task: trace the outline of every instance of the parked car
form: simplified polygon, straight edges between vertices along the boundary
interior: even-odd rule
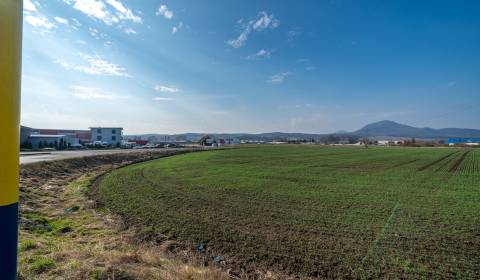
[[[70,145],[71,148],[76,149],[83,149],[84,147],[84,146],[78,143]]]

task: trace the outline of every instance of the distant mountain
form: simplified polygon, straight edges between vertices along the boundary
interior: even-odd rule
[[[372,123],[365,126],[359,130],[353,132],[339,131],[329,134],[288,133],[280,132],[274,132],[254,134],[250,133],[196,133],[170,134],[154,134],[132,135],[125,135],[124,138],[128,140],[141,139],[153,141],[190,141],[195,142],[207,135],[220,139],[234,139],[250,141],[283,141],[304,139],[307,140],[313,139],[317,141],[335,141],[348,139],[357,137],[398,138],[413,138],[422,139],[443,140],[452,137],[463,137],[467,138],[472,137],[480,137],[480,130],[455,128],[436,129],[428,128],[418,128],[398,123],[391,121],[385,120],[378,122]]]
[[[397,123],[393,121],[385,120],[369,124],[358,130],[351,133],[355,135],[373,137],[385,136],[394,137],[409,137],[428,139],[443,139],[453,137],[480,137],[480,130],[473,129],[453,128],[435,129],[426,127],[424,128],[419,128]]]

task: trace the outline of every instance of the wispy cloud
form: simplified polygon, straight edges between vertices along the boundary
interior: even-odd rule
[[[280,84],[284,82],[287,77],[291,75],[291,72],[281,72],[283,73],[276,74],[270,77],[270,79],[268,81],[273,84]]]
[[[287,32],[287,35],[288,41],[292,41],[298,37],[302,34],[299,28],[295,28],[290,30]]]
[[[136,23],[142,23],[143,21],[141,17],[137,15],[136,15],[129,9],[124,6],[120,1],[114,0],[106,0],[107,3],[116,9],[116,13],[118,17],[122,20],[130,20]]]
[[[447,83],[447,86],[450,87],[454,87],[457,83],[457,81],[451,81]]]
[[[137,34],[137,33],[134,29],[130,28],[126,28],[125,30],[124,28],[124,32],[128,34]]]
[[[106,93],[102,90],[100,88],[96,88],[80,86],[72,86],[73,94],[76,98],[87,100],[98,99],[110,100],[127,99],[130,97],[128,96],[118,95],[107,93]]]
[[[157,16],[162,16],[167,19],[171,19],[175,16],[174,15],[173,11],[169,10],[167,6],[165,5],[161,5],[156,13]]]
[[[228,111],[212,111],[211,113],[215,115],[219,115],[224,116],[224,115],[228,115],[231,113]]]
[[[96,39],[107,39],[108,37],[108,35],[102,32],[101,32],[95,28],[89,27],[88,29],[91,36],[95,38]]]
[[[63,1],[68,4],[73,4],[73,8],[78,10],[90,17],[101,21],[108,25],[112,25],[121,21],[131,21],[137,23],[142,23],[142,18],[134,13],[129,9],[124,6],[120,1],[116,0],[105,0],[114,10],[109,9],[107,5],[104,1],[100,0],[74,0],[72,1]]]
[[[77,27],[81,27],[83,25],[75,18],[72,19],[72,20],[75,26]]]
[[[25,0],[23,8],[23,11],[26,16],[25,17],[25,21],[34,27],[37,28],[41,29],[42,33],[48,33],[48,32],[56,27],[54,23],[53,23],[44,15],[38,10],[39,2],[35,3],[29,0]]]
[[[173,86],[158,85],[154,87],[155,90],[159,92],[168,93],[175,93],[179,92],[179,90],[178,88]]]
[[[156,101],[169,101],[173,100],[173,98],[165,97],[154,97],[153,100]]]
[[[104,2],[95,0],[74,0],[73,8],[77,9],[88,16],[92,18],[98,19],[107,24],[110,25],[119,21],[119,19],[109,12]]]
[[[262,49],[257,52],[253,54],[247,56],[246,59],[252,60],[259,59],[263,59],[270,58],[271,54],[272,53],[266,50]]]
[[[84,64],[79,64],[69,63],[65,61],[60,59],[54,62],[69,70],[74,70],[83,72],[88,74],[95,75],[117,76],[122,77],[131,77],[127,72],[125,68],[122,67],[117,64],[109,62],[97,55],[93,56],[81,53],[79,55],[82,60],[83,60]]]
[[[49,21],[46,17],[40,15],[36,16],[32,15],[27,15],[25,19],[29,24],[35,27],[43,28],[49,30],[53,29],[55,26],[54,24]]]
[[[76,30],[78,29],[76,25],[71,25],[68,19],[67,19],[60,17],[57,16],[55,17],[54,18],[56,22],[65,26],[69,28],[72,28]]]
[[[181,20],[177,26],[173,26],[172,29],[172,34],[173,34],[177,33],[181,28],[182,30],[183,24],[183,23]]]
[[[234,48],[239,48],[245,45],[245,44],[248,39],[248,35],[253,31],[257,31],[257,32],[261,31],[265,29],[274,29],[278,27],[281,22],[275,18],[273,14],[267,14],[266,12],[262,11],[253,19],[243,23],[243,19],[238,22],[240,26],[240,33],[237,38],[229,40],[226,43]]]
[[[309,71],[313,71],[317,69],[317,67],[311,64],[309,59],[303,58],[299,59],[297,59],[296,62],[299,63],[303,64],[305,68],[305,70]]]

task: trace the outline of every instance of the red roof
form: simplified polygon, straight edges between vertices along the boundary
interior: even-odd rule
[[[38,129],[37,132],[41,134],[56,135],[73,135],[80,140],[86,142],[90,142],[91,140],[91,132],[88,130],[80,130],[50,129]]]
[[[132,141],[138,145],[145,145],[149,143],[149,141],[147,140],[134,140]]]

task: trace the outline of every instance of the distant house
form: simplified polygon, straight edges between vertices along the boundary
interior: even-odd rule
[[[123,128],[119,127],[90,127],[91,139],[91,143],[100,142],[113,146],[120,146],[122,142],[123,138]]]

